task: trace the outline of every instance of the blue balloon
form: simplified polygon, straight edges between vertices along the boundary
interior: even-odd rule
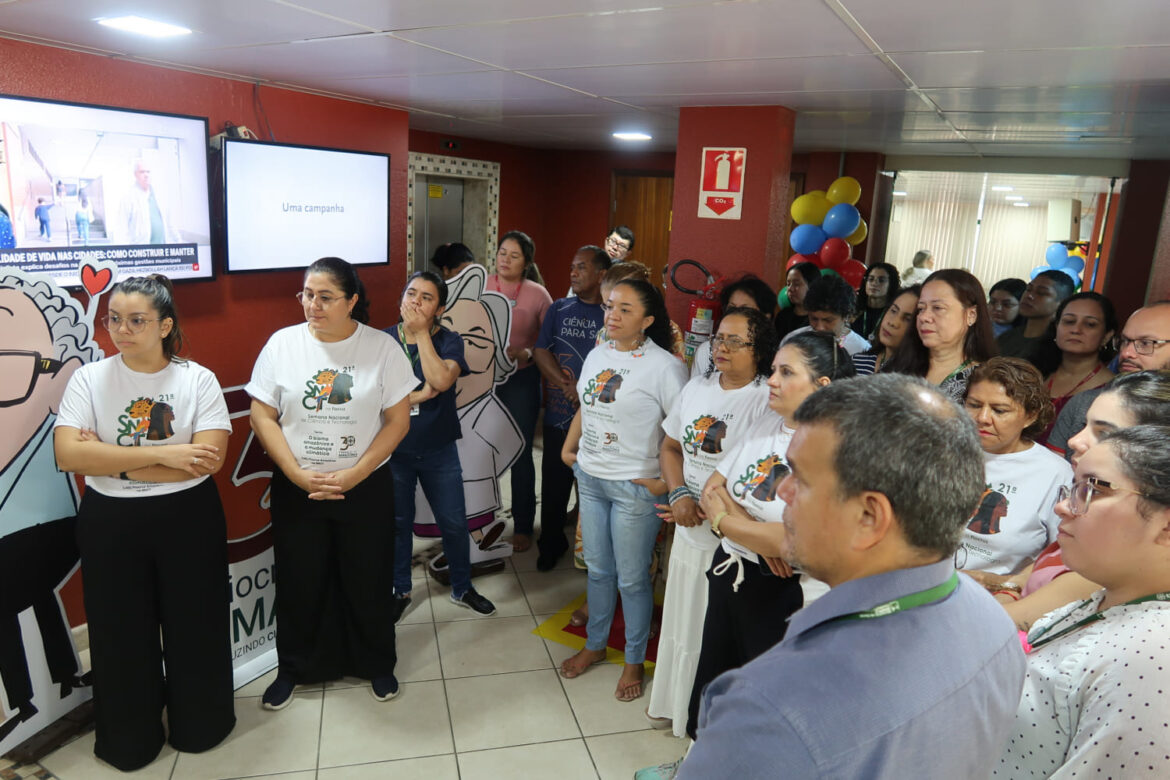
[[[859,228],[861,217],[856,207],[847,203],[839,203],[828,210],[822,226],[827,236],[845,239],[854,233]]]
[[[1069,258],[1067,248],[1062,244],[1057,243],[1049,246],[1046,251],[1045,258],[1049,266],[1055,269],[1063,268]]]
[[[795,226],[790,235],[790,246],[795,253],[810,255],[816,254],[827,239],[825,232],[821,227],[813,224],[807,224]]]
[[[1079,273],[1085,269],[1085,261],[1081,257],[1074,255],[1070,255],[1065,263],[1061,268],[1065,270],[1071,270]]]
[[[1034,280],[1038,275],[1044,272],[1054,270],[1048,266],[1037,266],[1031,270],[1030,275],[1030,279]]]
[[[1068,267],[1062,267],[1054,270],[1058,270],[1064,273],[1070,277],[1075,285],[1079,286],[1082,283],[1078,272]]]

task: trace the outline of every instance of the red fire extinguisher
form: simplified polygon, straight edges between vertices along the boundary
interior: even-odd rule
[[[722,278],[717,278],[701,264],[691,259],[682,259],[670,268],[670,280],[676,289],[685,294],[693,296],[689,304],[687,322],[685,326],[685,352],[688,363],[692,362],[695,352],[702,343],[710,339],[714,333],[715,326],[721,316],[719,297],[723,282]],[[706,285],[698,289],[687,288],[678,282],[677,275],[679,268],[690,265],[706,276]]]

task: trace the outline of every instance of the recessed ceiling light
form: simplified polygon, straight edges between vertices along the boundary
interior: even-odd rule
[[[193,31],[187,28],[132,15],[97,20],[101,25],[124,31],[157,38],[170,37],[189,34]]]
[[[991,187],[992,191],[1003,192],[1011,192],[1014,188],[1010,186],[999,185]]]
[[[645,141],[652,140],[652,136],[646,133],[640,132],[615,132],[611,135],[616,139],[626,141]]]
[[[1014,207],[1029,207],[1031,203],[1025,202],[1013,202],[1011,205]]]
[[[1022,201],[1024,196],[1012,195],[1008,195],[1010,196],[1005,196],[1005,200],[1010,201]]]
[[[903,197],[907,196],[907,192],[903,191],[893,191],[891,195],[899,197]]]

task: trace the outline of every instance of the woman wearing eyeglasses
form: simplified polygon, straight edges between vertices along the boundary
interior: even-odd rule
[[[1110,433],[1078,459],[1075,482],[1062,490],[1056,510],[1061,519],[1059,541],[1065,561],[1073,571],[1104,587],[1085,600],[1074,602],[1045,615],[1028,631],[1028,671],[1012,735],[995,775],[1006,777],[1164,777],[1170,748],[1169,709],[1165,692],[1170,686],[1170,666],[1165,659],[1170,630],[1170,446],[1170,427],[1139,426]]]
[[[417,381],[405,352],[389,335],[368,326],[369,300],[353,266],[338,258],[321,258],[307,268],[299,298],[306,322],[276,331],[260,353],[246,390],[252,398],[251,421],[253,430],[276,466],[270,491],[276,570],[279,672],[261,699],[265,709],[278,710],[290,704],[295,685],[326,681],[349,675],[371,680],[373,697],[384,702],[398,694],[393,616],[394,484],[388,460],[409,428],[409,396]]]
[[[768,411],[769,392],[766,381],[777,343],[769,315],[753,307],[734,307],[727,310],[712,341],[711,368],[687,382],[662,426],[665,433],[659,460],[669,492],[667,502],[659,505],[659,516],[676,525],[669,566],[654,682],[647,714],[665,728],[672,720],[675,736],[684,737],[690,696],[698,661],[707,602],[706,574],[719,543],[699,505],[702,489],[724,455],[753,430]]]
[[[1075,469],[1081,457],[1107,433],[1139,425],[1170,426],[1170,370],[1134,372],[1117,377],[1096,398],[1088,411],[1086,426],[1069,440],[1070,461]],[[1070,602],[1085,598],[1100,587],[1065,566],[1058,540],[1049,545],[1037,558],[1034,564],[1019,574],[988,585],[1020,629],[1027,630],[1037,619],[1051,610]]]
[[[67,386],[55,425],[54,440],[58,467],[85,476],[86,488],[79,512],[78,527],[96,709],[96,756],[126,772],[153,762],[166,740],[179,751],[200,752],[214,747],[230,733],[235,724],[230,653],[226,521],[215,484],[209,477],[220,469],[232,426],[218,381],[210,370],[179,356],[184,341],[169,279],[156,275],[124,279],[112,288],[105,324],[119,354],[78,369]],[[160,716],[165,705],[169,737]]]
[[[808,579],[809,594],[802,589],[801,575],[779,558],[784,539],[782,518],[785,502],[776,495],[780,484],[790,471],[785,455],[795,430],[789,421],[802,402],[822,386],[856,375],[852,360],[831,332],[808,331],[792,335],[776,352],[768,381],[770,414],[759,419],[751,435],[729,451],[705,484],[700,505],[720,543],[707,574],[707,606],[702,629],[701,651],[689,700],[687,734],[695,737],[702,689],[722,673],[747,663],[783,639],[788,617],[805,603],[828,589],[822,584]]]

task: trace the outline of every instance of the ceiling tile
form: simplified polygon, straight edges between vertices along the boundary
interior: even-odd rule
[[[1170,111],[1170,83],[1152,84],[1118,84],[1087,86],[981,88],[955,88],[922,90],[924,94],[944,111],[969,111],[1040,112],[1061,111],[1084,112],[1133,111]]]
[[[310,83],[327,74],[331,80],[362,77],[422,75],[487,70],[488,66],[381,35],[358,35],[301,42],[169,53],[168,58],[171,62],[219,71],[246,74],[251,77],[290,82]]]
[[[499,70],[451,74],[353,79],[332,79],[320,77],[314,80],[311,86],[318,88],[432,110],[432,106],[448,106],[452,101],[471,100],[505,100],[522,99],[532,101],[573,97],[580,94],[540,80],[509,72]]]
[[[902,90],[889,90],[828,91],[824,92],[773,92],[737,93],[733,92],[677,95],[645,95],[625,96],[620,99],[638,106],[729,106],[752,105],[780,105],[796,110],[865,110],[888,111],[893,110],[928,111],[932,108],[913,92]]]
[[[728,2],[668,8],[650,8],[638,13],[559,17],[485,25],[454,26],[401,32],[399,36],[512,69],[530,70],[542,68],[633,64],[867,53],[869,49],[819,0],[787,0],[783,2]]]
[[[788,59],[776,59],[566,69],[528,71],[534,75],[594,94],[619,98],[629,95],[682,95],[709,92],[801,91],[827,89],[888,90],[901,88],[903,84],[879,59],[871,55]]]
[[[963,51],[1098,46],[1113,47],[1170,43],[1167,25],[1167,6],[1165,0],[1126,0],[1121,3],[1106,3],[1099,0],[986,0],[964,3],[944,2],[926,3],[915,0],[842,0],[843,4],[884,51]]]
[[[434,0],[276,0],[285,4],[312,10],[380,30],[402,30],[416,28],[462,26],[502,20],[529,19],[560,16],[617,15],[642,12],[649,6],[656,8],[694,4],[695,0],[654,0],[653,4],[640,0],[558,0],[554,5],[545,0],[497,0],[487,3],[476,0],[445,0],[441,3]]]
[[[172,0],[129,0],[125,2],[106,0],[26,0],[0,6],[0,29],[51,40],[70,42],[94,48],[166,59],[174,53],[201,49],[291,40],[330,35],[344,35],[364,31],[359,27],[283,5],[264,1],[208,0],[176,2]],[[111,29],[97,24],[95,19],[119,16],[131,14],[191,28],[194,34],[175,38],[155,39]]]
[[[942,53],[898,53],[890,56],[918,86],[926,89],[948,87],[1016,87],[1090,85],[1140,81],[1155,76],[1163,80],[1170,71],[1170,45],[1156,47],[1107,49],[1088,51],[1057,50]]]

